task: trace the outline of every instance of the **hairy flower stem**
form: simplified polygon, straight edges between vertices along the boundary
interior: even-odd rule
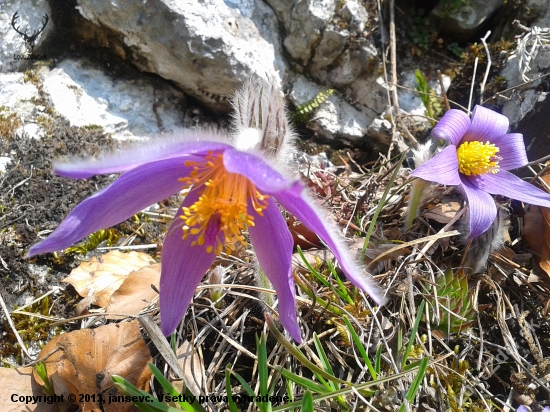
[[[431,184],[427,181],[420,178],[416,178],[412,183],[409,198],[409,202],[405,224],[405,230],[407,230],[411,227],[414,220],[418,215],[419,208]]]

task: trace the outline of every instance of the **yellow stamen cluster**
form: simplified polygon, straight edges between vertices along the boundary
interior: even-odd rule
[[[468,176],[485,174],[490,172],[494,174],[499,171],[498,161],[503,159],[495,154],[499,152],[499,148],[489,142],[483,143],[477,141],[463,142],[457,149],[457,154],[459,166],[459,172]]]
[[[234,243],[239,242],[245,245],[245,240],[241,232],[249,226],[254,226],[254,216],[247,214],[248,200],[259,215],[263,216],[263,211],[267,206],[267,195],[262,195],[256,188],[251,181],[242,175],[228,172],[223,165],[223,154],[214,154],[210,152],[205,158],[205,162],[186,161],[185,166],[194,167],[189,176],[179,179],[187,187],[193,186],[198,187],[204,186],[197,201],[189,207],[184,207],[182,218],[185,222],[183,240],[190,235],[198,237],[192,242],[192,246],[197,245],[203,246],[206,240],[206,250],[209,254],[214,250],[216,254],[220,253],[224,245],[231,250],[235,249]],[[224,233],[224,241],[223,244],[217,236],[220,230]]]

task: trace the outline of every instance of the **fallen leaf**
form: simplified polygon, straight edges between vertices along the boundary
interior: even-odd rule
[[[184,386],[183,381],[188,382],[190,392],[194,394],[206,393],[201,388],[206,381],[206,374],[203,361],[202,361],[197,352],[189,341],[185,340],[176,352],[176,356],[185,376],[184,380],[174,380],[172,382],[173,386],[181,393],[183,393]]]
[[[44,398],[45,396],[39,384],[33,378],[34,367],[25,367],[16,369],[6,368],[0,368],[0,389],[2,393],[0,397],[0,410],[8,412],[32,411],[49,412],[57,411],[55,403],[48,403],[48,398]],[[62,407],[62,403],[57,403],[61,410],[67,410]],[[28,397],[35,397],[29,399],[35,399],[27,402]],[[67,408],[71,404],[66,404]]]
[[[435,221],[439,223],[446,224],[450,222],[456,215],[461,208],[462,207],[460,202],[449,200],[451,199],[442,198],[440,203],[431,208],[423,214],[424,217]]]
[[[109,302],[114,292],[118,289],[129,274],[134,271],[156,262],[147,253],[132,251],[128,253],[124,253],[119,251],[112,251],[98,258],[94,257],[88,262],[84,262],[71,272],[70,276],[62,280],[71,284],[82,297],[86,297],[93,295],[96,299],[95,304],[101,307],[105,307]]]
[[[288,215],[287,220],[287,224],[293,238],[294,242],[294,249],[299,245],[302,250],[309,250],[307,249],[322,247],[322,244],[319,239],[316,233],[312,231],[306,226],[300,222],[295,219],[292,215]]]
[[[540,207],[533,205],[531,205],[529,209],[525,214],[523,220],[523,236],[530,248],[530,250],[534,252],[538,255],[542,255],[543,244],[541,240],[543,230],[544,220]]]
[[[51,340],[43,349],[39,355],[39,360],[45,356],[44,363],[56,394],[64,394],[67,400],[70,394],[75,396],[74,404],[80,405],[83,412],[100,412],[129,411],[133,409],[133,403],[127,403],[109,402],[111,395],[120,395],[114,386],[111,379],[112,375],[120,375],[139,389],[148,390],[148,384],[151,373],[147,365],[152,359],[148,349],[140,333],[138,320],[131,322],[101,326],[95,329],[86,329],[75,331],[60,335]],[[35,371],[34,376],[38,384],[43,384],[42,380]],[[98,402],[100,394],[104,401],[101,409]],[[83,402],[80,402],[80,395],[84,395]]]
[[[530,246],[533,251],[540,254],[540,259],[539,264],[540,268],[550,276],[550,208],[543,207],[531,206],[529,211],[524,217],[524,235]],[[550,171],[547,171],[539,177],[550,187]]]
[[[158,291],[160,279],[160,271],[161,265],[157,263],[140,269],[129,274],[123,282],[119,289],[115,291],[105,309],[107,313],[112,313],[128,315],[136,315],[154,300],[158,297],[158,293],[150,285],[154,285]],[[107,319],[119,318],[115,315],[106,315]]]

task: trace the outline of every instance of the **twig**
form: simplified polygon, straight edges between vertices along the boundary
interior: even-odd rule
[[[475,80],[477,69],[478,61],[478,57],[476,57],[474,63],[474,67],[473,71],[472,80],[470,91],[470,94],[468,104],[468,114],[471,114],[471,107],[472,103],[473,95]]]
[[[486,82],[488,78],[490,70],[491,64],[492,64],[490,52],[486,42],[486,39],[490,36],[491,32],[492,31],[488,31],[484,37],[481,40],[486,52],[487,58],[487,65],[484,77],[480,87],[480,102],[483,101],[483,95],[485,88]]]
[[[25,353],[28,358],[32,360],[32,358],[28,352],[17,330],[16,329],[14,324],[10,316],[10,314],[6,305],[4,301],[1,292],[0,295],[0,305],[5,314],[7,320],[20,346],[22,351]]]

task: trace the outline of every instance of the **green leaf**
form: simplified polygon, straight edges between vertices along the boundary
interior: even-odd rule
[[[256,335],[256,341],[258,361],[258,377],[260,385],[260,396],[268,395],[268,382],[269,374],[267,362],[267,350],[266,345],[265,334],[262,333],[260,340]],[[271,402],[259,402],[258,406],[261,412],[271,412]]]
[[[367,367],[371,375],[372,379],[376,380],[378,375],[369,358],[366,350],[355,330],[349,320],[345,315],[343,319],[351,335],[353,340]]]
[[[335,376],[327,356],[315,331],[313,337],[316,349],[318,354],[319,354],[320,360],[324,370],[332,376]],[[338,387],[333,381],[327,382],[328,388],[334,390],[338,389]]]
[[[387,198],[390,190],[392,188],[393,184],[399,173],[400,168],[406,156],[406,152],[403,152],[395,165],[395,168],[393,173],[380,200],[376,210],[372,219],[369,225],[365,239],[362,249],[362,257],[364,258],[366,250],[370,241],[371,236],[373,232],[379,215],[386,203]]]
[[[313,397],[311,393],[312,392],[306,391],[302,400],[302,412],[314,412],[314,408]]]
[[[225,376],[226,390],[228,398],[228,404],[230,411],[231,412],[239,412],[239,410],[236,404],[233,399],[232,386],[231,388],[230,369],[231,365],[229,363],[226,367],[225,372]]]
[[[180,394],[171,384],[164,376],[160,370],[156,366],[150,363],[148,365],[156,379],[168,395],[172,396],[172,397],[180,395]],[[192,404],[182,401],[176,402],[181,406],[183,410],[190,412],[207,412],[196,400]],[[194,396],[190,391],[186,390],[185,395]]]
[[[286,369],[285,369],[280,366],[275,367],[279,370],[283,377],[289,380],[294,382],[300,386],[316,393],[328,393],[332,391],[332,390],[323,386],[316,382],[309,379],[295,374]]]
[[[137,389],[137,388],[120,376],[115,375],[111,376],[115,386],[122,394],[130,396],[135,396],[143,400],[134,402],[135,405],[141,410],[145,412],[178,412],[181,410],[169,406],[160,402],[148,393],[142,390]]]
[[[417,394],[421,384],[429,362],[429,358],[426,357],[421,360],[418,371],[406,395],[406,398],[410,405],[415,398]],[[405,406],[406,405],[402,404],[398,412],[405,412]]]
[[[419,325],[423,312],[425,304],[423,299],[418,309],[417,315],[415,319],[415,322],[412,329],[410,338],[404,353],[402,361],[402,368],[404,368],[406,364],[409,355],[412,349],[413,344],[415,340]]]

